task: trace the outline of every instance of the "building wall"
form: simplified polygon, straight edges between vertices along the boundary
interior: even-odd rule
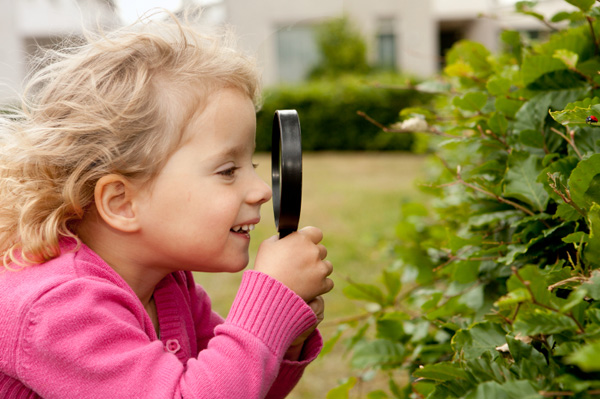
[[[437,69],[437,40],[435,24],[431,17],[432,12],[429,0],[380,0],[368,2],[363,0],[305,0],[301,1],[277,0],[248,1],[244,0],[225,0],[227,22],[236,28],[241,38],[241,45],[257,56],[264,72],[264,83],[268,85],[276,83],[280,80],[281,73],[278,69],[277,40],[281,31],[293,29],[298,26],[315,24],[330,18],[340,17],[346,15],[354,22],[373,49],[373,42],[382,19],[391,19],[396,37],[396,64],[401,70],[423,76],[432,75]],[[372,60],[377,56],[372,52],[368,55]]]
[[[0,104],[13,101],[22,90],[27,75],[31,67],[31,57],[36,53],[39,46],[46,47],[54,45],[67,35],[81,35],[84,28],[93,30],[100,26],[105,27],[116,26],[120,21],[107,0],[0,0],[0,59]]]
[[[3,99],[14,98],[21,88],[23,56],[20,46],[20,37],[16,28],[16,21],[14,17],[15,11],[15,0],[0,0],[0,5],[2,12],[0,12],[0,36],[2,39],[0,47],[0,103],[4,102]]]

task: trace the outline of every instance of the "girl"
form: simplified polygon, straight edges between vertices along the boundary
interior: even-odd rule
[[[254,64],[224,41],[202,35],[171,17],[171,22],[145,22],[93,40],[55,56],[33,79],[21,112],[2,119],[0,142],[0,249],[4,257],[4,270],[0,275],[0,398],[282,398],[288,394],[323,345],[316,327],[323,315],[322,295],[332,289],[331,266],[318,228],[306,228],[279,241],[275,236],[260,245],[253,270],[244,272],[242,282],[226,321],[212,311],[210,301],[201,287],[195,284],[191,272],[240,272],[247,266],[250,232],[260,220],[260,206],[271,198],[271,190],[254,172],[255,110],[258,100],[258,77]]]

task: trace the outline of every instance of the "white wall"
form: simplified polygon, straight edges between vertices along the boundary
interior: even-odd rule
[[[88,29],[94,29],[99,26],[116,26],[119,18],[103,0],[0,0],[0,65],[0,103],[5,103],[13,101],[21,90],[28,71],[28,60],[35,50],[35,43],[49,45],[59,41],[61,36],[81,34],[84,26]]]
[[[20,38],[16,28],[15,9],[15,4],[14,0],[0,0],[0,37],[1,38],[0,45],[0,103],[4,102],[3,99],[12,98],[21,90],[22,70],[23,55],[20,45]]]
[[[394,17],[395,22],[397,65],[404,71],[423,76],[432,75],[436,70],[437,33],[435,23],[431,16],[430,0],[377,0],[373,1],[357,0],[266,0],[257,1],[236,0],[225,0],[227,21],[236,28],[241,38],[241,44],[259,58],[264,75],[264,82],[267,86],[278,81],[276,44],[277,31],[299,24],[308,24],[317,23],[333,17],[349,16],[358,26],[362,33],[371,43],[376,34],[377,22],[380,18]]]

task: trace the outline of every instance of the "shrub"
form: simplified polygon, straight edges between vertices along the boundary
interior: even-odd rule
[[[507,51],[495,56],[478,43],[461,41],[450,50],[443,76],[436,82],[423,83],[420,87],[442,91],[431,109],[405,109],[401,114],[404,119],[419,118],[426,121],[435,155],[424,190],[432,196],[431,207],[416,203],[404,203],[394,243],[397,262],[382,273],[381,284],[352,282],[343,288],[347,298],[368,302],[353,322],[344,324],[328,343],[327,349],[344,336],[352,353],[351,364],[359,373],[329,393],[328,398],[347,398],[353,385],[374,370],[389,374],[389,391],[372,391],[367,398],[590,398],[600,396],[600,173],[600,124],[588,116],[600,117],[600,54],[598,37],[600,9],[593,0],[567,0],[579,10],[557,13],[547,24],[569,21],[568,27],[552,34],[545,43],[526,43],[517,32],[507,31],[501,35]],[[519,2],[518,11],[543,19],[531,9],[535,2]],[[400,370],[408,372],[409,384],[396,378]]]
[[[412,135],[395,135],[384,132],[357,114],[359,110],[364,112],[383,123],[390,123],[396,120],[400,109],[427,102],[431,95],[414,92],[410,90],[376,87],[368,82],[374,78],[347,75],[333,79],[324,79],[293,86],[282,86],[265,90],[263,107],[257,116],[257,151],[271,151],[271,132],[273,115],[276,109],[297,109],[301,123],[303,149],[307,151],[338,150],[411,150]],[[382,75],[375,78],[384,83],[399,81],[399,77]]]

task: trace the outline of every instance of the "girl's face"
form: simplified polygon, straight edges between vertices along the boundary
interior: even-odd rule
[[[144,246],[148,251],[145,255],[145,261],[155,267],[177,270],[187,270],[211,272],[236,272],[246,267],[248,263],[249,231],[260,221],[260,206],[271,198],[271,188],[257,176],[252,160],[255,144],[256,117],[253,102],[241,91],[233,89],[223,89],[210,95],[203,111],[196,114],[185,128],[184,137],[188,139],[171,157],[155,180],[138,194],[137,210],[141,223],[141,236]]]

